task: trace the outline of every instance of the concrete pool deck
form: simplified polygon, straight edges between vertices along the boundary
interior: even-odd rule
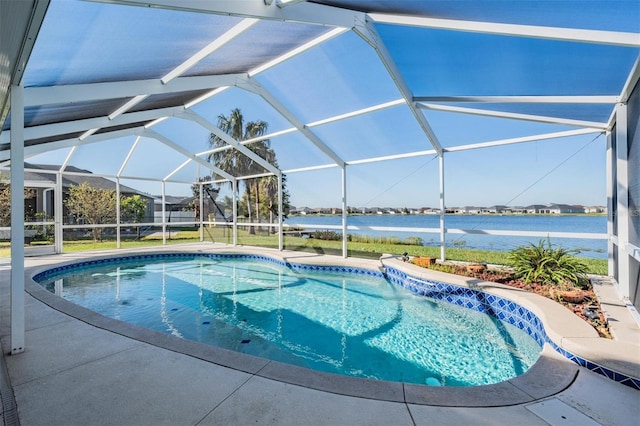
[[[359,424],[410,425],[433,424],[579,424],[626,425],[635,423],[640,415],[640,392],[579,367],[548,348],[543,353],[543,361],[519,378],[501,384],[474,388],[436,388],[331,376],[262,359],[231,353],[114,321],[71,304],[47,292],[43,293],[26,282],[26,348],[25,353],[4,357],[10,386],[0,386],[4,408],[2,415],[6,423],[17,417],[22,424],[120,424],[142,425],[155,424],[320,424],[324,425]],[[640,354],[640,330],[618,300],[608,300],[604,305],[613,312],[615,341],[604,341],[586,333],[571,320],[562,320],[569,311],[555,304],[537,307],[527,294],[509,294],[524,305],[554,323],[550,335],[581,354],[585,352],[617,370],[637,371]],[[97,256],[121,255],[152,251],[208,251],[258,252],[302,262],[329,264],[343,263],[342,258],[205,243],[131,250],[119,250],[26,258],[27,276],[50,265],[71,262]],[[4,354],[9,346],[9,265],[2,265],[0,271],[2,297],[0,301],[0,335]],[[380,267],[380,261],[349,259],[350,265],[372,268]],[[462,279],[468,285],[484,287],[491,285]],[[598,292],[610,297],[610,292],[603,283]],[[16,410],[9,404],[12,392],[15,397]],[[490,291],[509,292],[501,287]]]

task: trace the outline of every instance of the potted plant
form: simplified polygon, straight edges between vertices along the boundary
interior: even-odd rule
[[[584,300],[586,296],[585,292],[579,289],[567,289],[566,287],[563,289],[555,289],[553,287],[550,291],[552,297],[560,299],[566,302],[575,304],[580,303]]]
[[[468,271],[472,273],[480,273],[484,272],[487,268],[487,264],[483,262],[475,262],[467,265],[467,271]]]
[[[436,258],[430,257],[418,256],[413,258],[412,262],[417,265],[423,267],[427,267],[432,265],[436,263]]]

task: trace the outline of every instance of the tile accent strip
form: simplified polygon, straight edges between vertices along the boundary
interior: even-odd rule
[[[574,354],[559,346],[547,335],[542,322],[537,316],[527,309],[512,301],[501,297],[465,287],[457,286],[441,282],[418,278],[392,267],[387,266],[386,271],[388,280],[395,284],[406,288],[415,293],[461,306],[481,312],[509,323],[526,332],[541,346],[545,343],[549,343],[558,353],[577,364],[617,382],[640,391],[640,380],[612,370]]]
[[[421,295],[481,312],[513,325],[526,332],[542,347],[547,342],[560,354],[579,365],[629,387],[640,390],[640,380],[617,372],[578,356],[561,347],[549,338],[540,319],[529,310],[510,300],[465,287],[415,277],[388,265],[385,272],[356,267],[324,265],[312,265],[288,262],[264,255],[224,253],[220,254],[198,253],[155,253],[94,259],[56,267],[41,272],[33,277],[33,281],[40,282],[74,270],[103,264],[142,261],[152,262],[175,259],[195,259],[195,258],[256,260],[279,265],[297,272],[306,271],[318,271],[328,273],[342,273],[359,274],[384,278],[395,284]]]

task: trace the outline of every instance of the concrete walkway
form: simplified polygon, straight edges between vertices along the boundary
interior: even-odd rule
[[[475,403],[492,392],[492,388],[478,387],[468,406],[444,407],[423,401],[419,404],[409,403],[403,394],[402,402],[350,396],[319,390],[320,386],[292,385],[292,380],[276,381],[277,363],[259,359],[252,365],[235,368],[233,356],[218,363],[212,361],[221,354],[192,342],[179,343],[132,326],[121,325],[114,330],[112,320],[80,310],[65,314],[26,294],[26,350],[22,354],[4,357],[11,388],[0,387],[5,410],[11,391],[15,396],[19,421],[22,425],[204,425],[209,424],[232,425],[360,425],[508,424],[529,425],[633,425],[640,417],[640,392],[614,382],[552,354],[553,362],[562,365],[558,371],[576,371],[559,393],[536,399],[534,388],[529,392],[533,397],[526,403],[503,406],[484,406]],[[9,346],[9,266],[0,266],[0,334],[4,354]],[[28,268],[85,258],[87,254],[29,258],[26,262]],[[1,414],[6,424],[15,423],[15,413],[7,411]],[[179,250],[203,250],[203,245],[186,245]],[[291,375],[298,374],[294,368],[287,368]]]

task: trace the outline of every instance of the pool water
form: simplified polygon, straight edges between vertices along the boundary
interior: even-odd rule
[[[541,348],[528,334],[511,325],[479,312],[417,295],[378,276],[333,272],[297,271],[280,264],[247,258],[222,259],[213,257],[169,258],[128,260],[81,267],[47,275],[39,282],[49,290],[72,302],[112,318],[199,342],[320,371],[374,379],[441,386],[468,386],[497,383],[524,373],[539,357]]]

